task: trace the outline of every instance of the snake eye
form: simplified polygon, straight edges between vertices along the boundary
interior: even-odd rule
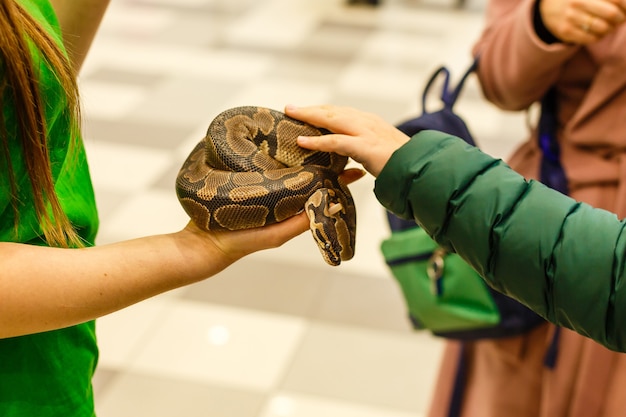
[[[331,247],[331,244],[328,242],[326,244],[325,242],[325,247],[328,251]]]

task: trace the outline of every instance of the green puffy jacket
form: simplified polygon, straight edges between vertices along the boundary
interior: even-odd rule
[[[376,181],[375,192],[378,199],[386,208],[404,218],[413,218],[440,244],[457,252],[467,261],[496,289],[520,301],[551,322],[574,330],[614,350],[626,351],[626,273],[624,269],[626,242],[625,223],[609,212],[581,203],[548,188],[536,181],[527,181],[504,163],[485,154],[455,137],[435,131],[423,131],[393,154]]]

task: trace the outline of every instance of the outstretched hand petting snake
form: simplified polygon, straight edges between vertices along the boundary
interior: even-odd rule
[[[304,210],[310,220],[310,229],[324,259],[331,266],[353,258],[355,248],[356,214],[354,202],[346,184],[340,176],[349,158],[332,153],[310,151],[298,146],[295,139],[301,135],[307,136],[322,135],[326,132],[287,116],[281,112],[261,107],[246,106],[225,110],[211,122],[206,135],[197,145],[182,165],[176,180],[176,191],[181,205],[197,226],[205,230],[235,230],[258,227],[282,221]]]

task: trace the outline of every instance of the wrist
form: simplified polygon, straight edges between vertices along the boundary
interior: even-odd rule
[[[541,13],[541,0],[536,0],[533,9],[533,25],[535,32],[540,39],[545,43],[549,45],[556,43],[562,43],[562,41],[551,32],[546,26]]]
[[[174,234],[179,252],[184,257],[187,264],[191,269],[191,275],[197,280],[201,280],[217,273],[224,269],[239,259],[246,255],[246,253],[232,250],[220,236],[227,236],[229,232],[221,233],[222,232],[205,231],[201,229],[191,220],[181,231]]]

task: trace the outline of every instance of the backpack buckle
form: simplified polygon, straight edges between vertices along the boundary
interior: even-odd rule
[[[441,248],[437,248],[429,259],[427,266],[427,274],[430,279],[431,286],[431,290],[432,294],[439,296],[442,294],[442,286],[441,279],[443,275],[445,265],[444,261],[444,257],[447,253],[446,249]]]

